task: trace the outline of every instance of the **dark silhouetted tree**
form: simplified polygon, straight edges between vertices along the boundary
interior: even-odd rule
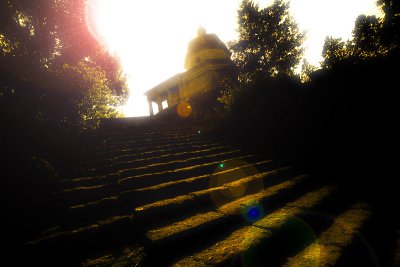
[[[386,54],[387,50],[382,42],[381,37],[381,33],[383,24],[382,20],[374,16],[368,16],[362,15],[357,18],[353,32],[353,36],[352,45],[354,50],[353,54],[361,59],[365,59],[373,57],[381,56]]]
[[[353,31],[353,36],[352,40],[344,41],[329,37],[326,39],[323,51],[323,55],[324,61],[322,65],[326,68],[330,68],[339,62],[344,61],[352,64],[366,60],[388,55],[392,51],[399,51],[400,15],[400,5],[399,1],[387,0],[379,0],[377,3],[385,15],[383,19],[378,18],[375,16],[360,15],[357,19]]]
[[[301,71],[300,76],[300,78],[303,83],[312,81],[311,80],[309,75],[314,72],[319,68],[316,66],[311,64],[308,60],[304,59],[303,59]]]
[[[345,42],[340,38],[326,37],[322,53],[324,59],[321,65],[322,65],[323,68],[330,68],[342,61],[342,60],[350,58],[352,55],[353,51],[351,42]]]
[[[385,15],[383,26],[382,37],[383,40],[388,47],[396,49],[400,49],[399,47],[400,37],[400,1],[396,0],[377,0],[378,5]]]
[[[383,25],[382,20],[374,16],[370,16],[360,15],[357,19],[353,31],[353,37],[351,40],[345,41],[339,38],[327,37],[322,52],[324,60],[322,66],[326,68],[330,68],[339,62],[346,61],[351,63],[355,63],[377,57],[386,55],[389,49],[383,44],[381,36],[382,26]]]
[[[299,64],[303,54],[302,44],[304,39],[304,33],[300,32],[295,21],[289,13],[289,3],[281,0],[277,0],[269,6],[263,9],[250,0],[243,0],[238,11],[239,23],[239,39],[229,45],[233,53],[233,59],[239,70],[239,80],[246,83],[255,81],[266,77],[281,76],[289,76],[294,75],[296,66]]]

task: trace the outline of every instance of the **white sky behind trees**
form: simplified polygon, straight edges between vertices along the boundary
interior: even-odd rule
[[[210,33],[216,33],[222,41],[226,42],[237,38],[237,13],[241,0],[148,0],[144,1],[136,0],[89,0],[89,4],[92,10],[92,19],[95,23],[94,28],[105,46],[120,58],[123,69],[127,76],[130,90],[130,97],[126,105],[121,108],[126,116],[141,116],[148,115],[148,105],[143,93],[176,73],[185,71],[183,65],[188,43],[192,39],[196,37],[198,27],[202,26]],[[322,59],[321,55],[322,49],[326,36],[340,37],[345,40],[350,39],[356,18],[361,14],[372,15],[380,14],[376,4],[376,0],[291,0],[291,12],[301,30],[306,31],[305,52],[305,58],[312,64],[319,65]],[[257,0],[261,7],[269,6],[272,0],[263,1]]]

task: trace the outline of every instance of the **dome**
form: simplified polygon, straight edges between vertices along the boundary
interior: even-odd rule
[[[188,54],[193,53],[195,53],[202,49],[207,48],[219,48],[225,50],[229,52],[228,48],[226,46],[219,38],[216,34],[207,34],[205,30],[201,28],[198,31],[198,36],[189,43],[188,48]]]
[[[206,60],[221,59],[226,59],[230,58],[230,52],[226,45],[222,42],[216,34],[207,34],[204,28],[200,28],[198,31],[198,36],[189,43],[185,62],[185,66],[188,70],[193,67]]]

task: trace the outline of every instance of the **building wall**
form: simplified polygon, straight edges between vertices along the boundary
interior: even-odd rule
[[[183,99],[187,99],[194,95],[198,94],[199,93],[209,91],[213,86],[214,76],[212,72],[204,72],[199,75],[187,81],[182,83],[180,87],[180,98]]]
[[[219,48],[205,48],[191,55],[186,59],[185,66],[186,69],[190,69],[194,67],[204,61],[208,59],[225,59],[229,58],[229,56],[227,52]]]
[[[168,90],[168,106],[172,106],[178,103],[180,99],[179,89],[179,85],[172,87]]]

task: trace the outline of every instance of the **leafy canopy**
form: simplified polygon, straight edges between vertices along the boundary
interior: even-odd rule
[[[264,77],[285,76],[291,76],[295,74],[295,68],[299,64],[303,54],[302,44],[304,39],[305,34],[300,31],[295,21],[289,12],[289,3],[282,0],[276,0],[268,7],[261,9],[259,5],[250,0],[243,0],[238,11],[239,25],[239,39],[229,45],[233,53],[233,59],[239,70],[239,80],[246,83],[253,82]]]
[[[331,68],[337,64],[344,61],[349,62],[353,64],[359,62],[378,57],[386,56],[390,53],[393,53],[400,50],[399,42],[400,30],[400,1],[390,0],[380,0],[376,2],[385,15],[384,19],[377,18],[376,16],[372,16],[360,15],[357,19],[353,31],[353,36],[352,40],[345,41],[340,39],[336,39],[331,37],[326,38],[323,50],[323,56],[324,60],[322,64],[323,68]]]
[[[67,1],[63,0],[30,1],[26,0],[0,1],[0,102],[9,104],[2,106],[1,110],[4,117],[10,112],[19,118],[33,112],[39,114],[41,118],[58,122],[68,121],[75,124],[80,124],[89,119],[95,118],[115,116],[116,112],[115,107],[123,103],[127,97],[127,86],[119,62],[104,50],[90,32],[86,24],[86,2],[82,0]],[[11,103],[25,103],[16,106]]]

